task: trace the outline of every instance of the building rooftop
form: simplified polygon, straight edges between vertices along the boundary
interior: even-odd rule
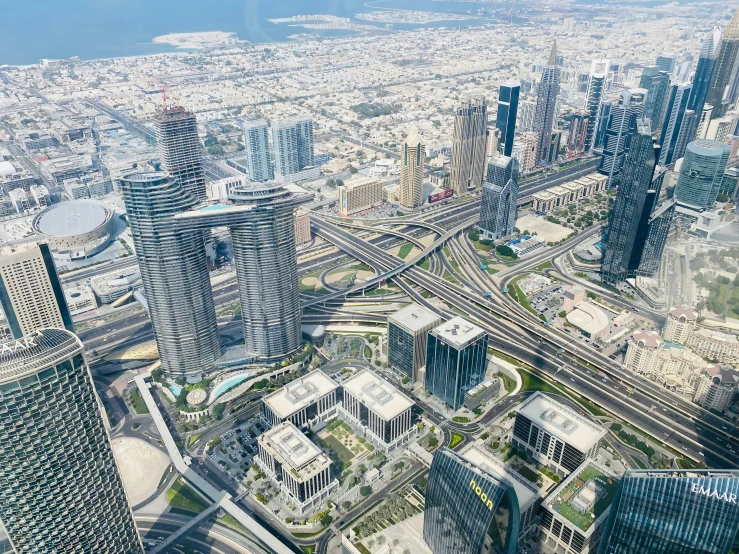
[[[322,397],[338,388],[338,384],[320,370],[316,370],[286,385],[263,399],[264,403],[271,409],[274,414],[283,419],[289,417],[300,410],[313,403]]]
[[[459,316],[457,316],[433,329],[432,333],[440,339],[457,349],[463,348],[470,343],[479,339],[486,333],[482,328],[474,324]]]
[[[619,485],[619,479],[608,470],[596,464],[592,459],[587,459],[581,466],[554,489],[545,500],[544,503],[558,519],[568,522],[578,528],[584,535],[589,536],[595,529],[595,523],[601,518],[605,518]]]
[[[441,319],[438,315],[423,307],[415,303],[411,303],[398,311],[388,316],[388,320],[407,330],[412,333],[413,332],[428,328],[429,326],[438,324]]]
[[[54,204],[40,213],[34,220],[34,226],[42,234],[53,237],[74,237],[85,234],[98,228],[106,222],[111,216],[110,212],[101,204],[93,200],[85,200],[81,199]]]
[[[712,378],[719,377],[722,385],[736,385],[739,381],[739,373],[731,365],[725,364],[719,364],[706,368],[706,373]]]
[[[610,325],[609,319],[606,313],[601,309],[588,302],[580,302],[576,309],[569,313],[566,317],[567,321],[590,335],[596,335],[608,329]]]
[[[399,391],[392,385],[367,368],[344,382],[344,390],[350,393],[385,421],[391,420],[413,406],[414,402]]]
[[[291,422],[283,422],[259,436],[258,440],[265,449],[271,454],[300,481],[305,481],[329,465],[332,461]]]
[[[522,476],[512,470],[512,468],[488,453],[483,446],[476,444],[472,444],[460,452],[460,455],[477,467],[490,474],[499,480],[508,483],[513,486],[515,492],[518,499],[520,511],[523,512],[532,503],[537,501],[540,497],[539,490],[529,481]]]
[[[676,306],[670,311],[670,315],[676,318],[685,317],[688,321],[693,321],[697,320],[697,316],[693,310],[687,307],[683,306]]]
[[[82,353],[82,343],[74,334],[64,329],[49,328],[39,330],[17,340],[4,341],[0,343],[0,383],[4,383],[22,378],[51,367],[61,361]]]
[[[378,179],[375,178],[357,174],[344,181],[344,186],[347,190],[351,190],[368,184],[372,184],[379,183]]]
[[[488,379],[480,383],[465,393],[470,397],[474,398],[495,384],[495,379]]]
[[[525,416],[539,427],[581,451],[586,452],[606,434],[606,430],[565,405],[555,401],[541,392],[537,392],[520,405],[519,413]]]
[[[651,331],[648,332],[644,331],[638,331],[633,334],[633,340],[638,343],[641,343],[641,346],[644,346],[652,348],[660,348],[664,342],[661,337],[657,332]]]

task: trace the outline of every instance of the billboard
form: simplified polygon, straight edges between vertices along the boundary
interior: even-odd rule
[[[433,203],[445,199],[451,198],[453,195],[453,189],[446,189],[441,191],[434,193],[429,196],[428,203]]]

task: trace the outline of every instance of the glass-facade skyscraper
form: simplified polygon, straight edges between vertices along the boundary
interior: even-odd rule
[[[310,116],[299,116],[272,123],[271,129],[273,142],[275,167],[274,172],[276,176],[287,176],[297,173],[309,166],[314,166],[314,144],[313,121]]]
[[[739,11],[738,9],[723,32],[716,56],[716,60],[709,89],[706,98],[706,102],[714,107],[713,112],[713,118],[720,118],[725,114],[728,108],[728,103],[724,101],[727,88],[730,84],[730,80],[739,52]]]
[[[84,355],[82,342],[72,333],[64,329],[46,328],[0,345],[0,493],[0,521],[6,531],[13,551],[19,553],[86,553],[143,554],[143,549],[114,456],[99,400]]]
[[[482,183],[485,173],[486,150],[488,133],[487,128],[487,104],[485,98],[479,97],[463,101],[455,113],[451,163],[451,187],[456,195],[463,195],[469,190],[477,189]]]
[[[690,96],[688,103],[688,109],[693,110],[696,115],[700,118],[706,104],[706,100],[710,87],[711,81],[715,66],[718,49],[720,42],[721,34],[720,29],[716,28],[710,32],[704,42],[697,64]],[[691,140],[695,137],[695,132],[690,136]]]
[[[610,60],[606,59],[597,59],[592,61],[586,93],[586,104],[585,108],[588,112],[588,118],[587,131],[585,141],[585,150],[590,152],[595,146],[595,136],[602,104],[603,94],[606,88],[606,82],[610,66]]]
[[[491,157],[488,167],[486,181],[483,185],[479,227],[486,237],[495,240],[511,234],[516,224],[518,192],[518,161],[510,157],[499,155]]]
[[[536,110],[534,120],[534,131],[537,135],[538,140],[537,153],[537,165],[543,166],[547,164],[552,135],[552,129],[556,122],[555,116],[557,100],[560,90],[560,70],[557,64],[556,40],[552,46],[547,64],[544,68],[538,87]]]
[[[427,346],[425,383],[424,388],[434,396],[456,410],[463,404],[465,393],[484,380],[487,366],[487,353],[488,335],[483,329],[460,317],[456,317],[429,332]]]
[[[513,147],[518,109],[518,103],[520,95],[520,83],[505,83],[499,87],[498,109],[496,119],[496,127],[500,132],[499,151],[506,156],[511,156]]]
[[[635,248],[640,249],[646,239],[645,233],[639,236],[640,224],[645,207],[651,214],[654,199],[649,200],[659,147],[654,145],[648,120],[641,119],[637,122],[637,126],[630,139],[630,148],[625,160],[620,184],[609,220],[608,233],[602,265],[602,279],[608,283],[614,283],[633,275],[632,256]]]
[[[731,150],[728,144],[710,140],[698,140],[688,144],[679,174],[675,191],[675,196],[680,204],[700,210],[712,207],[716,203]]]
[[[598,554],[728,554],[739,528],[739,471],[705,470],[627,470],[621,482],[621,486],[613,501]]]
[[[480,554],[486,544],[493,544],[498,552],[513,554],[517,551],[520,519],[518,500],[513,486],[489,473],[449,449],[439,449],[434,452],[428,480],[425,507],[423,537],[433,554]]]
[[[604,125],[603,150],[598,172],[608,177],[608,187],[618,186],[625,157],[629,149],[629,140],[636,126],[636,120],[642,117],[644,108],[644,101],[648,91],[644,89],[638,88],[623,91],[617,104],[611,104],[608,114],[608,122]]]
[[[245,142],[245,148],[247,167],[249,174],[249,180],[256,182],[264,182],[274,178],[274,171],[271,162],[269,148],[269,140],[268,125],[266,120],[261,119],[245,122],[243,126]]]
[[[643,116],[650,120],[651,128],[654,131],[661,129],[662,121],[661,117],[667,92],[669,85],[669,74],[661,70],[656,66],[648,66],[643,69],[642,75],[640,80],[639,87],[647,90],[646,101],[645,99]]]
[[[683,156],[678,145],[681,132],[685,133],[683,126],[692,85],[688,84],[674,84],[669,89],[660,139],[660,143],[661,149],[659,161],[659,165],[668,165]],[[692,123],[687,122],[688,127],[692,129]]]

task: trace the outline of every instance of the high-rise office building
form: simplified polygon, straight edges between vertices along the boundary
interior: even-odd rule
[[[621,486],[613,501],[600,545],[599,554],[683,554],[729,553],[739,527],[739,472],[727,470],[627,470],[621,481]]]
[[[184,190],[197,200],[206,200],[206,186],[201,147],[198,134],[196,115],[179,106],[171,106],[163,109],[158,112],[154,120],[154,124],[157,142],[157,149],[163,170],[169,173],[171,177],[179,181]]]
[[[484,380],[487,367],[487,353],[488,335],[482,328],[460,317],[456,317],[429,332],[426,359],[425,390],[455,410],[462,406],[466,392]]]
[[[655,64],[658,69],[667,73],[672,73],[675,68],[675,59],[674,55],[670,53],[671,54],[664,54],[657,56]]]
[[[537,165],[546,166],[551,142],[551,135],[553,127],[556,122],[555,115],[557,100],[560,89],[560,70],[557,64],[556,40],[552,46],[547,64],[544,68],[538,90],[536,110],[534,121],[534,131],[538,136],[537,157]]]
[[[715,64],[710,85],[705,102],[713,106],[713,118],[720,118],[725,114],[728,108],[728,104],[725,100],[727,88],[731,84],[730,80],[739,52],[739,11],[738,9],[723,32],[716,56]]]
[[[72,320],[57,273],[49,245],[45,243],[20,245],[16,247],[7,247],[0,249],[0,304],[13,337],[18,338],[29,334],[38,329],[49,327],[63,327],[70,331],[74,330]]]
[[[679,204],[700,210],[712,207],[716,203],[731,149],[727,144],[715,141],[705,140],[698,140],[688,144],[680,170],[675,191],[675,196]]]
[[[262,182],[270,180],[274,178],[274,171],[271,162],[269,148],[269,139],[268,124],[266,120],[261,119],[245,122],[243,126],[247,167],[250,180],[256,182]]]
[[[231,235],[239,290],[246,356],[264,360],[285,358],[301,346],[300,312],[295,245],[294,213],[298,205],[309,200],[310,195],[290,193],[281,182],[251,183],[233,188],[228,196],[230,204],[213,209],[208,206],[194,210],[195,200],[185,192],[177,181],[163,173],[140,173],[122,177],[119,184],[126,207],[153,329],[165,375],[196,381],[211,369],[221,353],[212,293],[202,237],[204,233],[215,227],[228,227]]]
[[[533,132],[534,130],[534,124],[536,112],[536,101],[531,99],[526,99],[520,102],[519,100],[517,122],[516,130],[520,133]]]
[[[637,120],[643,115],[644,102],[647,91],[643,89],[638,88],[623,91],[617,104],[611,106],[609,120],[605,130],[603,150],[598,172],[608,177],[608,187],[613,187],[618,185],[625,156],[629,148],[629,139],[635,129]]]
[[[668,238],[675,212],[676,200],[673,198],[665,201],[649,214],[647,224],[646,240],[642,249],[639,261],[637,265],[637,274],[642,276],[653,277],[660,269],[665,246]]]
[[[672,84],[668,93],[664,120],[662,124],[662,131],[660,137],[659,143],[661,147],[659,162],[660,165],[668,165],[679,159],[679,153],[678,146],[680,133],[683,132],[683,125],[691,90],[691,84]],[[689,122],[685,126],[687,127],[691,126]]]
[[[198,379],[204,369],[210,367],[222,353],[218,332],[205,248],[203,231],[195,229],[189,231],[177,229],[175,217],[193,208],[198,203],[177,180],[163,173],[136,173],[121,178],[119,184],[126,209],[140,270],[150,317],[163,369],[168,376],[185,377]]]
[[[417,128],[412,128],[401,146],[401,160],[399,190],[399,202],[404,206],[413,208],[421,205],[423,198],[423,185],[425,154],[425,148],[421,141]]]
[[[587,144],[588,130],[590,126],[590,116],[588,110],[584,110],[580,113],[577,113],[573,115],[570,121],[570,127],[567,142],[567,148],[569,152],[576,154],[584,152]]]
[[[659,149],[653,142],[648,121],[642,119],[637,122],[637,126],[630,139],[630,149],[625,161],[615,202],[609,218],[608,233],[602,265],[602,277],[605,282],[612,283],[626,279],[634,268],[630,265],[634,248],[638,240],[642,245],[645,237],[638,237],[639,225],[643,211],[648,202],[648,194],[651,186]]]
[[[143,554],[143,549],[115,460],[100,403],[84,355],[82,342],[72,333],[62,329],[51,328],[39,330],[13,341],[0,344],[0,435],[5,437],[0,453],[0,519],[14,552]]]
[[[585,141],[585,150],[589,151],[593,149],[595,142],[595,135],[602,103],[603,95],[610,66],[610,60],[606,59],[597,59],[592,61],[588,81],[586,95],[586,103],[585,108],[588,113],[587,131]]]
[[[485,237],[494,240],[511,234],[516,224],[518,191],[518,161],[510,157],[498,155],[490,159],[488,166],[486,181],[483,185],[479,227]]]
[[[284,177],[298,173],[310,166],[314,166],[314,150],[313,119],[308,116],[297,116],[280,121],[273,122],[271,129],[274,152],[274,173],[276,177]]]
[[[696,131],[701,121],[706,103],[706,99],[709,91],[721,37],[721,32],[719,28],[715,28],[708,35],[704,41],[697,64],[695,74],[693,78],[692,87],[688,104],[688,109],[692,110],[697,114],[698,120],[695,125]],[[689,142],[696,136],[694,131],[691,136]]]
[[[660,130],[662,125],[662,114],[665,100],[669,86],[669,73],[662,71],[656,66],[648,66],[643,69],[642,75],[640,80],[639,87],[647,91],[643,114],[645,118],[650,119],[651,128],[653,132]]]
[[[485,154],[487,139],[487,105],[485,99],[481,97],[462,102],[455,115],[451,165],[451,185],[455,194],[461,195],[480,186],[484,176],[486,158]]]
[[[605,138],[609,120],[610,120],[611,112],[614,105],[612,102],[602,102],[599,110],[598,117],[595,128],[592,149],[602,149],[605,142]]]
[[[518,111],[518,105],[520,94],[520,83],[505,83],[499,87],[498,109],[496,119],[496,127],[500,132],[499,149],[502,154],[506,156],[511,156],[516,128],[516,123]]]
[[[706,138],[707,133],[710,125],[713,107],[708,104],[704,104],[703,110],[698,116],[698,123],[695,135],[695,139],[697,140]]]
[[[423,539],[434,554],[479,554],[483,552],[500,552],[504,554],[513,554],[517,551],[520,521],[519,502],[514,487],[518,485],[491,473],[485,464],[479,465],[446,448],[435,450],[429,474],[424,517]]]
[[[419,372],[426,364],[426,352],[428,331],[438,326],[442,321],[440,316],[419,305],[413,303],[388,316],[387,323],[388,342],[387,347],[388,366],[413,382],[419,381]]]

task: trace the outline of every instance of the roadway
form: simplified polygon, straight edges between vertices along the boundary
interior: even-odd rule
[[[582,349],[569,344],[563,344],[561,339],[539,324],[534,325],[508,308],[503,308],[484,298],[483,293],[456,286],[416,267],[406,267],[403,275],[441,299],[474,317],[491,333],[491,345],[542,371],[569,389],[591,400],[687,455],[699,460],[705,459],[715,467],[736,465],[736,457],[728,448],[739,449],[739,445],[734,438],[727,440],[727,434],[720,429],[725,420],[692,409],[700,407],[688,404],[687,408],[692,414],[688,417],[674,406],[679,403],[671,397],[665,402],[636,390],[631,397],[626,394],[626,387],[579,362],[577,358],[582,358],[595,367],[603,366],[603,360]],[[314,226],[319,234],[358,259],[367,262],[381,263],[390,268],[399,262],[397,258],[371,246],[341,229],[325,222],[313,220]],[[557,354],[565,347],[575,355],[572,360],[563,360]],[[412,296],[418,295],[401,279],[394,280]],[[713,425],[713,430],[697,428],[695,419]],[[572,367],[564,376],[559,374],[564,361]],[[618,378],[624,373],[619,367]]]

